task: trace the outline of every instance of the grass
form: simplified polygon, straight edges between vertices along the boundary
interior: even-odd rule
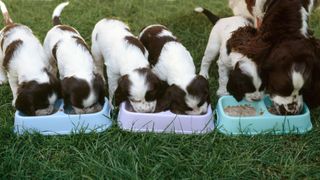
[[[320,109],[312,110],[312,117],[314,128],[310,133],[298,136],[293,135],[281,136],[264,135],[251,137],[228,137],[215,132],[203,136],[187,135],[153,134],[149,133],[136,134],[121,131],[114,123],[113,127],[108,131],[98,134],[45,137],[38,135],[31,135],[17,136],[12,132],[14,115],[14,110],[11,106],[12,97],[9,86],[0,86],[0,179],[72,179],[166,179],[170,178],[185,179],[214,179],[218,178],[233,179],[271,178],[277,179],[320,178]],[[209,8],[220,16],[230,16],[231,12],[227,7],[227,0],[85,0],[74,1],[63,11],[62,19],[64,23],[75,26],[90,45],[90,35],[95,23],[105,17],[116,17],[128,23],[136,35],[143,26],[155,23],[167,25],[190,51],[198,68],[203,54],[212,25],[204,16],[193,13],[193,8],[199,5]],[[14,21],[28,25],[42,42],[46,33],[51,27],[51,14],[55,6],[62,1],[38,0],[5,0]],[[214,64],[211,73],[210,85],[213,105],[217,103],[217,98],[214,94],[217,88],[217,68]],[[317,37],[320,37],[320,11],[316,11],[309,22]]]

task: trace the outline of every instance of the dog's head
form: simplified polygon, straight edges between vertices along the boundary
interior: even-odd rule
[[[74,77],[68,77],[63,79],[62,82],[62,95],[64,100],[65,106],[65,107],[70,106],[74,109],[76,114],[80,114],[91,113],[100,111],[104,104],[105,100],[104,98],[105,94],[104,82],[101,76],[97,74],[94,74],[93,78],[90,83],[86,80]]]
[[[266,60],[263,66],[264,81],[266,82],[266,89],[270,96],[275,106],[278,113],[284,115],[292,115],[300,113],[303,107],[303,94],[305,90],[309,88],[312,84],[312,75],[313,69],[316,65],[317,61],[317,57],[312,45],[308,39],[301,39],[297,40],[288,40],[277,45],[273,48],[270,55]]]
[[[135,112],[149,113],[155,111],[157,100],[160,95],[164,91],[163,89],[164,85],[162,81],[148,68],[139,68],[128,74],[121,77],[118,81],[118,86],[115,92],[115,104],[118,106],[121,102],[125,101],[129,101],[133,108]]]
[[[240,101],[245,98],[246,100],[251,102],[254,101],[258,101],[262,99],[264,95],[264,87],[257,68],[256,64],[248,59],[246,60],[241,60],[237,62],[234,68],[229,74],[229,79],[227,85],[227,91],[238,101]]]
[[[207,80],[203,76],[198,75],[191,81],[185,89],[182,88],[174,84],[168,87],[163,97],[159,101],[157,105],[157,111],[171,110],[174,113],[178,114],[182,114],[197,115],[206,113],[210,100],[209,89],[209,85]]]
[[[48,115],[53,113],[54,109],[54,105],[56,101],[60,96],[60,81],[54,76],[48,72],[45,72],[48,74],[49,82],[45,83],[39,83],[36,81],[31,81],[22,83],[18,88],[17,97],[15,104],[16,109],[20,111],[24,114],[30,116]]]

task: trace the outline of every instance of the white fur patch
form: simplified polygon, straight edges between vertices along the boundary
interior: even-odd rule
[[[302,20],[302,26],[300,30],[301,34],[306,37],[308,36],[308,21],[307,23],[309,13],[308,13],[306,9],[302,7],[300,11],[301,12]]]
[[[172,32],[171,32],[167,30],[163,30],[156,36],[161,37],[167,36],[175,38],[177,37],[173,36]]]
[[[275,104],[276,108],[278,111],[279,113],[279,106],[283,105],[287,112],[294,114],[299,113],[303,106],[303,96],[301,95],[299,95],[299,90],[300,91],[304,84],[304,80],[302,74],[298,72],[294,71],[292,73],[292,80],[293,88],[294,88],[290,96],[285,97],[277,95],[271,97],[272,100]],[[289,104],[296,104],[294,108],[289,108]]]

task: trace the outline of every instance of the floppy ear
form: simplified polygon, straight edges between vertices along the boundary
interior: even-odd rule
[[[195,96],[200,96],[201,100],[200,104],[201,104],[205,103],[203,101],[211,102],[210,101],[209,88],[209,84],[208,80],[201,75],[197,75],[190,84],[187,88],[188,93]]]
[[[172,102],[172,96],[174,92],[173,92],[175,89],[175,85],[173,85],[169,87],[165,89],[166,90],[161,93],[163,93],[162,96],[160,96],[157,100],[157,102],[155,112],[160,112],[164,111],[169,110]]]
[[[245,95],[244,88],[245,85],[242,78],[245,75],[243,75],[241,70],[239,66],[239,62],[238,62],[235,67],[234,70],[231,71],[229,75],[229,79],[227,83],[227,90],[237,101],[241,101],[244,97]]]
[[[58,96],[58,98],[60,98],[62,97],[61,87],[61,83],[59,79],[51,73],[50,72],[46,70],[49,77],[50,83],[51,86],[55,93],[56,92]]]
[[[128,100],[129,92],[129,87],[131,83],[130,82],[128,75],[124,75],[126,76],[122,76],[118,81],[118,86],[116,90],[114,95],[115,97],[115,105],[118,106],[119,106],[121,102],[126,101]]]
[[[93,88],[96,93],[98,96],[98,103],[102,105],[103,106],[105,102],[105,87],[104,82],[100,74],[94,74],[94,78],[95,77],[93,81]]]
[[[173,110],[171,109],[173,104],[173,103],[177,103],[178,99],[180,99],[183,95],[183,100],[186,93],[183,91],[182,91],[178,86],[174,85],[174,84],[167,88],[162,98],[157,101],[157,104],[155,112],[159,112],[169,110]]]
[[[23,113],[28,116],[35,116],[35,109],[33,101],[33,99],[30,92],[26,89],[22,88],[20,90],[19,88],[18,96],[15,103],[15,108]]]
[[[304,79],[309,79],[309,78],[311,74],[311,68],[307,66],[309,65],[306,64],[306,62],[297,62],[293,63],[292,67],[292,71],[294,71],[298,72],[302,74]]]

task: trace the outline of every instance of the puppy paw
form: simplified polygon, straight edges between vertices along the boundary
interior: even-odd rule
[[[109,106],[111,109],[112,110],[116,109],[115,108],[113,104],[112,105],[112,100],[109,100]]]
[[[219,89],[218,90],[216,94],[218,94],[216,95],[220,97],[230,95],[228,91],[227,93],[227,90]]]

